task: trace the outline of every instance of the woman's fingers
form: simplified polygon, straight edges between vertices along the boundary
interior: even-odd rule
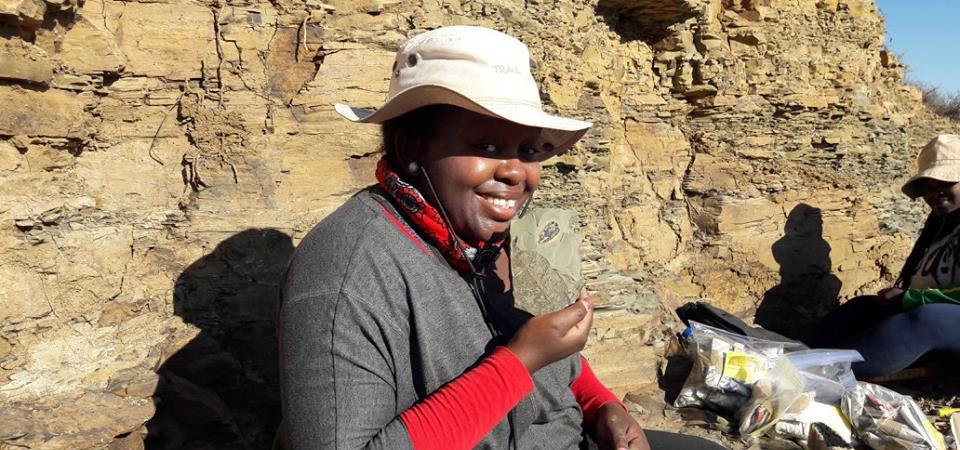
[[[609,426],[611,433],[613,447],[617,450],[632,450],[630,440],[627,434],[629,424],[624,422],[620,414],[613,414],[608,420]]]
[[[564,334],[573,328],[577,327],[580,323],[591,315],[591,305],[581,299],[558,311],[546,315],[558,329],[563,330]]]
[[[582,295],[580,299],[567,307],[555,312],[532,318],[522,327],[518,331],[506,346],[517,355],[528,369],[532,373],[544,366],[566,357],[582,349],[586,343],[592,323],[592,302],[589,297]]]
[[[641,436],[631,441],[630,445],[629,450],[651,450],[649,444],[644,436]]]
[[[579,320],[570,326],[571,329],[581,332],[588,332],[592,324],[593,312],[593,303],[592,299],[584,288],[578,299],[562,311],[569,310],[567,309],[577,310],[577,308],[583,308],[578,313]]]
[[[890,287],[882,290],[878,292],[877,296],[885,300],[893,298],[899,295],[903,294],[904,290],[894,287]]]
[[[638,429],[636,435],[629,441],[629,445],[628,450],[651,450],[651,449],[644,433],[642,430]]]
[[[583,301],[581,302],[577,302],[584,305],[585,312],[582,317],[573,327],[573,331],[579,334],[583,333],[584,339],[589,332],[592,325],[593,315],[592,302]]]
[[[649,444],[643,431],[639,424],[620,403],[610,403],[601,407],[597,414],[594,435],[601,449],[618,450],[650,450]]]
[[[622,426],[618,429],[614,430],[613,440],[614,448],[618,450],[632,450],[632,449],[626,435],[626,429]]]

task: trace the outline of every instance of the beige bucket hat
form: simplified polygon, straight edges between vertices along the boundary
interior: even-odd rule
[[[334,109],[353,122],[380,123],[426,105],[439,104],[453,105],[478,113],[503,119],[526,126],[542,128],[541,141],[553,145],[555,154],[561,153],[582,137],[592,123],[554,116],[543,111],[538,88],[530,70],[530,58],[527,46],[518,40],[498,31],[478,26],[450,26],[426,32],[407,40],[397,52],[385,104],[379,110],[361,109],[338,103]]]
[[[910,178],[901,188],[902,192],[913,200],[923,194],[919,190],[919,180],[926,178],[949,182],[960,182],[960,135],[943,134],[935,137],[920,151],[916,159],[917,169],[917,174]]]

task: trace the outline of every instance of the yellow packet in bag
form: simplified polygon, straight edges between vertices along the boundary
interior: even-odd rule
[[[768,371],[763,357],[756,355],[743,352],[733,351],[725,352],[722,375],[742,382],[746,384],[754,384]]]

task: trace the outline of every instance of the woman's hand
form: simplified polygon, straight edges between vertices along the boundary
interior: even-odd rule
[[[591,298],[583,291],[577,301],[565,308],[548,314],[534,317],[521,327],[506,346],[510,350],[517,356],[531,374],[543,367],[568,356],[582,349],[586,344],[593,317],[593,307]]]
[[[890,287],[881,290],[876,294],[883,300],[889,300],[903,296],[904,290],[894,287]]]
[[[619,403],[611,402],[602,406],[596,415],[594,427],[594,437],[601,450],[651,450],[642,429],[638,423]]]

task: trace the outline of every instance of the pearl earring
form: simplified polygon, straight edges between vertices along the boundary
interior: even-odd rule
[[[408,165],[408,171],[411,173],[415,173],[419,170],[419,166],[417,162],[410,162]]]

